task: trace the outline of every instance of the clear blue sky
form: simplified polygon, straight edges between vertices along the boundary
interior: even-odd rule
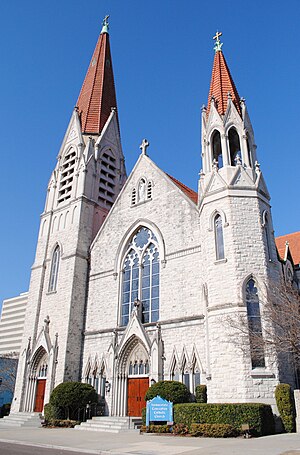
[[[280,1],[215,0],[211,2],[200,0],[85,0],[54,0],[47,2],[39,0],[12,0],[2,2],[0,35],[1,55],[0,87],[1,91],[0,121],[1,127],[1,183],[2,207],[1,226],[0,301],[28,289],[31,266],[33,262],[40,214],[43,210],[48,179],[54,167],[57,154],[96,42],[104,15],[110,14],[110,36],[123,146],[128,174],[139,155],[139,144],[144,136],[150,141],[149,155],[163,169],[196,190],[200,167],[200,108],[207,100],[213,57],[213,36],[218,28],[222,32],[223,50],[240,95],[245,97],[255,133],[259,160],[271,194],[275,234],[280,235],[300,230],[299,195],[299,105],[300,99],[299,76],[300,69],[299,36],[300,0]]]

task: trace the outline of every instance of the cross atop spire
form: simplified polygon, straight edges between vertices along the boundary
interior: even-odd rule
[[[223,43],[221,43],[219,37],[222,36],[222,32],[219,32],[217,31],[215,36],[213,38],[215,41],[216,39],[214,48],[215,52],[221,51],[221,49],[223,45]]]
[[[101,35],[103,33],[108,33],[109,29],[109,24],[108,20],[110,16],[108,15],[106,15],[103,20],[102,25]]]

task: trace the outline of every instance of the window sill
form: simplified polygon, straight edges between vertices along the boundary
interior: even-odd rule
[[[131,207],[136,207],[148,202],[152,201],[152,198],[148,198],[150,199],[146,199],[142,201],[138,202],[134,204],[131,204]]]
[[[273,373],[269,371],[264,368],[256,368],[251,371],[251,377],[254,378],[273,378],[275,377],[274,373]]]
[[[55,291],[48,291],[47,290],[46,295],[50,295],[58,293],[57,292],[57,290],[53,290]]]
[[[227,259],[225,258],[223,259],[221,259],[214,261],[214,264],[218,265],[216,264],[222,264],[227,262]]]

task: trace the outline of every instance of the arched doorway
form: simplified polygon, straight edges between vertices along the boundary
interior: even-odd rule
[[[131,338],[121,356],[118,371],[118,377],[117,390],[118,390],[116,415],[125,415],[133,417],[139,417],[142,413],[142,409],[146,406],[145,395],[149,387],[149,357],[146,348],[139,338],[135,337]]]
[[[25,407],[25,411],[30,412],[42,412],[44,405],[44,398],[46,386],[47,377],[48,369],[48,355],[44,348],[40,347],[36,352],[31,363],[28,379],[27,388]]]

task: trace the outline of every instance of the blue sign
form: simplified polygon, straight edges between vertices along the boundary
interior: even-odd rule
[[[146,416],[146,426],[149,426],[149,421],[162,421],[173,422],[173,403],[164,399],[157,395],[156,397],[149,401],[147,401]]]

